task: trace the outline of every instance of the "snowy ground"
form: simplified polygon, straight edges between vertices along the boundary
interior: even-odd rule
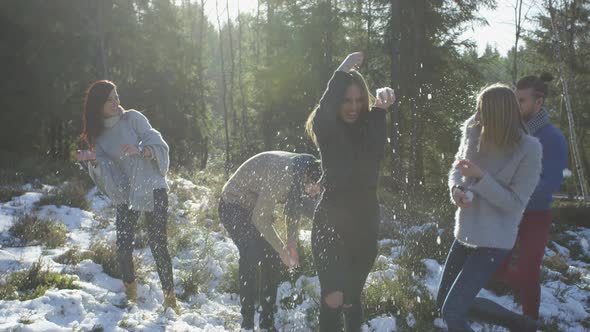
[[[239,303],[235,294],[222,293],[218,290],[237,259],[237,250],[233,243],[214,227],[207,227],[216,222],[209,220],[200,220],[204,210],[216,208],[211,191],[182,179],[173,184],[184,194],[170,193],[172,219],[192,234],[188,237],[191,245],[175,254],[173,261],[177,293],[183,292],[178,275],[195,267],[207,271],[207,292],[189,296],[186,301],[180,302],[181,314],[177,315],[171,310],[164,312],[161,306],[163,296],[149,249],[137,250],[136,255],[140,257],[142,267],[147,270],[138,290],[140,302],[137,306],[127,308],[120,306],[124,299],[123,282],[104,273],[101,266],[87,259],[74,266],[59,264],[53,260],[69,248],[76,246],[86,250],[93,240],[115,241],[114,212],[108,201],[94,190],[87,194],[93,211],[86,211],[65,206],[43,206],[33,211],[33,205],[52,188],[33,189],[30,185],[23,188],[29,192],[0,205],[0,248],[0,271],[3,275],[27,268],[41,257],[55,271],[76,276],[79,290],[49,290],[41,297],[27,301],[0,301],[0,331],[125,331],[193,331],[197,330],[214,331],[238,330],[240,324]],[[590,317],[590,270],[587,258],[582,261],[571,259],[568,247],[553,242],[547,252],[548,257],[558,253],[566,259],[571,271],[580,275],[578,284],[568,285],[559,273],[547,270],[542,287],[541,316],[546,321],[555,321],[558,331],[586,331]],[[280,308],[275,322],[280,331],[310,331],[317,311],[318,279],[312,276],[302,276],[293,284],[286,282],[280,285],[277,300]],[[8,232],[15,216],[22,213],[37,213],[40,218],[50,218],[64,223],[69,231],[67,244],[62,248],[48,250],[41,247],[9,247],[10,240]],[[397,268],[395,258],[404,250],[396,240],[384,240],[379,244],[391,249],[391,254],[380,256],[377,261],[381,269],[370,274],[369,283],[394,276]],[[398,317],[393,314],[369,320],[364,327],[364,331],[398,331],[398,322],[403,321],[412,327],[414,316]],[[436,260],[424,259],[427,274],[422,281],[432,296],[436,293],[441,266]],[[578,228],[568,234],[569,244],[575,243],[589,254],[590,229]],[[481,294],[515,310],[520,310],[511,296],[497,296],[484,289]],[[474,324],[477,331],[499,331],[503,330]],[[309,231],[302,230],[300,238],[303,243],[309,243]],[[445,325],[439,318],[433,323],[441,332]],[[295,303],[290,306],[279,305],[288,297]],[[192,197],[187,198],[186,192],[193,192]]]

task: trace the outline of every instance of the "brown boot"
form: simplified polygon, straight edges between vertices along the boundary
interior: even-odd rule
[[[174,290],[170,291],[164,291],[164,308],[170,308],[174,310],[177,315],[181,314],[180,313],[180,308],[177,304],[176,295],[174,291]]]
[[[134,281],[130,283],[124,283],[126,296],[127,296],[127,301],[130,302],[137,303],[137,281]]]

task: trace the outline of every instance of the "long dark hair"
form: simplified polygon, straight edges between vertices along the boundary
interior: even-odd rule
[[[104,128],[103,121],[102,110],[110,94],[116,86],[113,82],[106,80],[100,80],[92,83],[86,91],[84,99],[84,106],[82,122],[83,122],[83,129],[80,138],[92,149],[94,146],[96,138],[100,135]]]
[[[370,105],[373,101],[373,97],[369,91],[365,80],[361,74],[358,71],[354,70],[349,73],[352,77],[347,86],[353,85],[357,85],[360,89],[361,93],[361,97],[363,105],[360,115],[355,124],[362,125],[365,121],[366,114],[370,109]],[[319,103],[310,114],[307,119],[305,127],[305,130],[307,134],[316,146],[318,148],[318,143],[316,135],[314,129],[314,121],[315,115],[319,107]],[[328,110],[331,111],[337,111],[335,110]],[[344,96],[340,96],[341,99]]]

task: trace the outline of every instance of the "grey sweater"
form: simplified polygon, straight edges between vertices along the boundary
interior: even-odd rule
[[[299,221],[302,214],[312,214],[316,200],[306,200],[302,197],[303,193],[302,182],[307,163],[315,161],[315,157],[311,155],[279,151],[269,151],[255,155],[242,164],[234,173],[223,187],[221,197],[225,203],[236,204],[252,212],[252,222],[272,247],[278,252],[282,251],[283,243],[274,228],[274,212],[277,204],[284,204],[284,213],[287,226],[287,234],[289,241],[295,241],[297,237]]]
[[[515,243],[521,218],[530,197],[540,177],[541,169],[542,147],[537,139],[525,134],[518,146],[509,151],[492,150],[488,151],[478,151],[481,126],[473,127],[474,115],[463,124],[461,143],[454,160],[468,159],[474,162],[484,171],[485,175],[478,182],[471,178],[462,177],[459,170],[453,166],[449,175],[449,187],[452,196],[452,188],[456,185],[461,185],[474,193],[472,206],[466,209],[458,208],[455,217],[455,225],[454,236],[462,243],[471,246],[511,249]]]
[[[128,204],[131,209],[141,211],[153,211],[153,190],[161,188],[167,189],[166,176],[169,166],[168,146],[158,131],[152,128],[147,118],[142,114],[134,110],[130,110],[122,113],[121,115],[105,119],[105,130],[97,137],[95,146],[97,165],[88,164],[89,172],[91,177],[100,190],[116,204]],[[153,158],[146,158],[137,155],[131,156],[123,154],[121,145],[126,144],[138,147],[150,149]]]

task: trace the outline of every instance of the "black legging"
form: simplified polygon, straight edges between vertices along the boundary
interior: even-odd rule
[[[149,240],[148,241],[155,261],[158,274],[164,291],[169,292],[174,290],[172,266],[167,244],[167,220],[168,198],[166,189],[155,189],[153,193],[154,199],[154,208],[153,212],[145,212]],[[117,242],[117,252],[119,267],[124,282],[129,283],[135,281],[135,270],[133,264],[132,254],[134,248],[135,228],[140,212],[130,209],[125,203],[117,206],[116,226]]]
[[[363,194],[341,195],[333,195],[325,194],[316,211],[312,233],[312,250],[320,281],[321,290],[320,331],[342,331],[342,314],[344,313],[346,331],[360,331],[363,318],[362,313],[361,294],[368,275],[374,263],[377,253],[377,235],[379,215],[377,199],[374,191],[369,191]],[[326,296],[337,291],[342,291],[344,295],[343,304],[351,308],[330,308],[325,301]]]
[[[278,285],[280,281],[280,275],[282,264],[278,254],[264,238],[251,221],[252,211],[235,204],[225,203],[222,199],[219,204],[219,215],[222,223],[239,250],[239,272],[241,312],[243,329],[254,329],[255,303],[259,290],[261,296],[260,303],[262,308],[259,325],[261,329],[274,330],[274,314],[277,309],[275,305]],[[261,270],[259,284],[256,279],[258,266]]]

